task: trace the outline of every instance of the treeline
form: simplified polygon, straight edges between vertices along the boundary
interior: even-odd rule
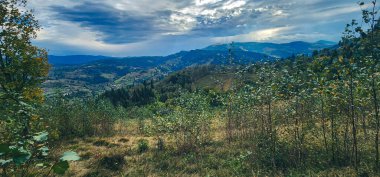
[[[127,108],[127,107],[138,106],[146,105],[155,101],[154,85],[153,81],[152,79],[149,83],[145,81],[141,85],[124,88],[118,89],[112,89],[105,92],[101,95],[102,98],[106,98],[110,100],[113,105],[118,106],[118,105]]]

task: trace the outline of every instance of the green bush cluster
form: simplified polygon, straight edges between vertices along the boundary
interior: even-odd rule
[[[148,151],[149,149],[149,143],[148,141],[144,139],[140,139],[138,142],[138,146],[137,148],[139,153],[143,153]]]
[[[53,135],[55,139],[68,138],[92,136],[109,136],[114,134],[114,125],[117,119],[126,119],[126,114],[125,109],[120,107],[115,107],[107,101],[103,100],[95,100],[91,99],[85,100],[69,100],[62,98],[55,98],[48,101],[46,105],[41,109],[41,115],[44,115],[45,121],[49,125],[49,129]]]
[[[210,127],[212,116],[209,99],[207,95],[203,94],[193,93],[183,93],[180,98],[175,99],[165,107],[162,108],[153,119],[154,125],[155,133],[160,134],[168,134],[172,136],[175,140],[177,147],[179,151],[188,152],[194,150],[203,145],[207,143],[210,139]]]

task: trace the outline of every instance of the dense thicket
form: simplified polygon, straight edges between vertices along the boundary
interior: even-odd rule
[[[85,137],[96,136],[100,137],[105,136],[115,135],[114,128],[116,121],[126,117],[126,113],[124,109],[115,107],[107,101],[90,99],[83,100],[67,99],[61,97],[59,98],[49,99],[45,105],[45,106],[40,109],[40,114],[44,115],[44,123],[48,125],[52,140],[60,140],[79,137],[83,138]]]
[[[232,87],[225,98],[226,110],[226,134],[229,141],[255,141],[252,145],[253,159],[261,159],[259,164],[269,168],[286,170],[292,168],[300,169],[309,167],[324,168],[331,166],[351,166],[357,170],[370,170],[369,165],[372,169],[379,170],[379,120],[378,91],[380,86],[379,73],[379,53],[380,25],[375,20],[375,11],[363,11],[365,23],[369,23],[370,29],[366,31],[359,27],[355,20],[348,24],[338,48],[314,52],[313,57],[301,56],[275,62],[259,63],[252,65],[248,69],[236,74],[236,78],[241,78],[245,75],[250,75],[250,83],[240,87]]]

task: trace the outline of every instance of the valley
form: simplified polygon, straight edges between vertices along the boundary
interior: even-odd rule
[[[110,89],[115,89],[140,83],[150,80],[160,80],[169,74],[192,66],[201,65],[225,65],[229,64],[229,58],[234,57],[234,64],[248,64],[260,61],[272,61],[301,54],[310,55],[315,51],[336,46],[334,42],[320,41],[315,43],[295,42],[282,44],[266,43],[237,43],[221,45],[214,45],[201,49],[189,51],[184,51],[171,55],[163,57],[158,56],[154,57],[137,57],[117,58],[101,56],[50,56],[49,61],[52,65],[52,69],[48,80],[43,84],[47,95],[58,94],[56,93],[75,96],[86,96],[95,95]]]

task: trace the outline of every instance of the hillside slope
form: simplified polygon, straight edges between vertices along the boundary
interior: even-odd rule
[[[319,50],[325,48],[330,48],[335,46],[334,42],[320,41],[312,43],[298,41],[294,42],[281,44],[252,42],[248,43],[235,43],[231,46],[230,44],[214,45],[201,50],[184,51],[174,54],[166,56],[138,57],[130,57],[120,58],[101,56],[88,56],[84,55],[66,56],[49,56],[49,60],[53,67],[48,81],[43,84],[48,96],[59,92],[68,95],[78,96],[99,94],[110,88],[119,88],[141,82],[145,80],[162,78],[170,73],[192,66],[208,64],[219,65],[229,65],[231,62],[237,64],[247,64],[259,61],[268,61],[300,54],[310,55],[315,50]]]
[[[117,58],[110,58],[79,65],[58,65],[54,66],[50,74],[49,80],[44,83],[44,87],[48,95],[60,92],[66,95],[81,96],[81,95],[98,94],[109,88],[118,88],[136,83],[140,83],[145,80],[152,79],[158,79],[162,78],[170,73],[192,66],[207,64],[223,65],[231,62],[228,58],[234,58],[234,63],[243,64],[252,63],[257,61],[270,60],[274,60],[275,58],[259,53],[242,51],[238,51],[230,53],[227,51],[217,51],[193,50],[184,52],[186,51],[164,57],[139,57]]]

